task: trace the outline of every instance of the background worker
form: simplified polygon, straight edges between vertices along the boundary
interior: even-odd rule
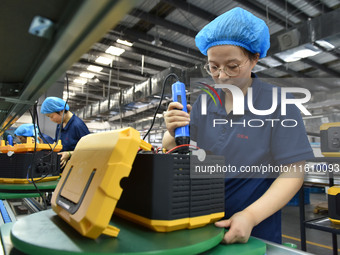
[[[85,123],[78,117],[69,110],[69,105],[65,101],[60,98],[56,97],[47,97],[42,104],[41,109],[41,113],[46,115],[53,122],[58,124],[56,129],[55,138],[55,142],[59,137],[63,146],[60,153],[61,157],[61,167],[64,167],[71,156],[72,152],[75,148],[79,140],[84,136],[90,133]]]
[[[265,110],[272,108],[274,86],[259,80],[252,71],[259,59],[265,57],[270,44],[269,37],[269,30],[265,22],[247,11],[240,8],[234,8],[218,17],[203,28],[196,36],[196,45],[202,53],[208,57],[206,69],[216,84],[232,84],[242,90],[244,96],[245,108],[244,115],[233,115],[233,97],[231,91],[225,88],[217,90],[224,106],[216,106],[211,98],[207,97],[207,115],[201,115],[201,96],[194,104],[192,108],[188,104],[189,114],[175,109],[183,109],[182,105],[178,103],[170,103],[167,111],[164,115],[167,131],[163,138],[163,147],[170,149],[175,146],[174,131],[177,127],[185,126],[190,123],[190,138],[197,142],[197,146],[218,155],[223,155],[228,163],[240,170],[242,166],[283,166],[291,170],[282,174],[277,178],[268,178],[264,175],[260,178],[251,174],[246,178],[232,178],[227,174],[225,181],[225,219],[216,223],[215,226],[229,228],[223,239],[223,243],[247,242],[250,235],[274,242],[281,243],[281,218],[280,209],[287,204],[300,188],[303,182],[303,172],[305,161],[314,157],[313,153],[308,140],[300,111],[295,105],[287,105],[287,116],[281,115],[281,92],[279,87],[279,92],[277,109],[272,113],[267,115],[255,115],[249,110],[248,101],[248,89],[252,87],[252,101],[254,109]],[[212,125],[214,118],[227,120],[239,123],[247,123],[253,119],[275,119],[279,120],[272,125],[268,123],[261,127],[252,127],[248,125]],[[298,124],[294,127],[285,127],[280,124],[283,119],[294,119]],[[294,173],[293,168],[302,170]]]
[[[36,135],[38,138],[39,143],[53,143],[54,141],[51,137],[45,134],[39,132],[37,128],[36,128],[34,132],[34,125],[30,123],[28,124],[23,124],[18,127],[15,131],[14,133],[20,141],[22,143],[27,143],[27,137],[30,137],[35,138]]]

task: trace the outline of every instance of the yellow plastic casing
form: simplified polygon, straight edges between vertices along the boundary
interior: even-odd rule
[[[118,208],[115,210],[115,214],[121,217],[142,225],[157,232],[171,232],[176,230],[185,229],[192,229],[201,227],[211,223],[213,223],[224,217],[225,213],[223,212],[219,212],[207,215],[171,220],[157,220],[146,218],[124,210]]]
[[[331,216],[332,212],[336,214],[336,212],[332,211],[330,207],[331,207],[330,203],[334,203],[332,207],[333,207],[334,210],[337,206],[336,205],[337,201],[336,197],[340,192],[340,186],[332,186],[331,188],[330,186],[327,192],[328,194],[329,212],[329,216],[330,216]],[[340,224],[340,220],[339,218],[337,219],[335,218],[329,217],[329,219],[332,223],[336,224]],[[333,215],[336,217],[338,217],[338,216]],[[330,202],[331,201],[333,202]]]
[[[320,126],[320,131],[329,129],[331,127],[338,127],[340,126],[340,122],[333,122],[331,123],[325,123]]]
[[[340,193],[340,186],[331,186],[333,187],[329,187],[328,192],[327,190],[328,195],[332,195],[334,196]]]
[[[32,183],[32,179],[30,177],[29,179],[25,178],[0,178],[0,183],[13,184],[27,184]],[[57,176],[48,176],[43,178],[41,177],[33,178],[33,180],[35,183],[42,182],[56,181],[60,176],[59,175]]]
[[[322,138],[323,133],[328,131],[329,128],[338,127],[340,127],[340,122],[334,122],[330,123],[325,123],[320,126],[320,130],[321,136]],[[322,152],[322,155],[326,157],[340,157],[340,152]]]
[[[62,149],[62,145],[60,139],[57,145],[55,143],[48,145],[50,144],[38,144],[40,143],[35,144],[34,139],[35,138],[28,137],[31,139],[27,139],[27,143],[21,144],[16,144],[12,146],[10,145],[5,145],[5,141],[1,139],[0,148],[0,153],[7,153],[11,151],[15,153],[21,153],[37,151],[46,150],[51,150],[51,148],[52,148],[54,152],[58,152]]]
[[[132,166],[134,160],[139,148],[146,150],[151,150],[151,145],[140,139],[140,133],[136,130],[132,128],[123,129],[88,135],[81,138],[64,170],[61,178],[52,197],[52,209],[64,220],[82,235],[94,239],[103,234],[114,236],[118,235],[120,230],[108,224],[122,192],[120,185],[121,179],[129,176]]]

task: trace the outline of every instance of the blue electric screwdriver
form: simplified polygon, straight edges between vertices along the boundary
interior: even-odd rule
[[[7,141],[8,145],[14,146],[13,145],[13,137],[10,135],[7,136]]]
[[[183,111],[188,112],[187,109],[187,104],[185,88],[185,84],[181,82],[178,81],[172,85],[172,93],[173,101],[181,103],[183,106]],[[190,143],[189,125],[184,126],[176,128],[175,131],[175,141],[177,145],[188,144]],[[185,153],[189,150],[187,149],[189,148],[185,147],[178,151]]]

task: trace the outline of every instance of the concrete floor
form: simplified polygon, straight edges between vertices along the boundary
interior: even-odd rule
[[[283,235],[282,242],[292,243],[296,244],[298,249],[301,249],[300,236],[299,206],[290,206],[286,205],[282,210],[282,233]],[[307,252],[319,255],[333,255],[332,242],[332,238],[331,233],[326,232],[308,228],[306,229],[307,247]],[[322,203],[327,203],[327,196],[325,193],[317,194],[310,193],[310,204],[306,205],[305,206],[306,213],[305,211],[306,220],[319,218],[327,215],[324,214],[314,214],[313,209],[318,205]],[[338,239],[338,246],[340,249],[339,242],[339,236]]]

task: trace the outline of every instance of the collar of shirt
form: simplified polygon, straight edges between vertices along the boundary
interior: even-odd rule
[[[73,115],[67,123],[65,127],[62,127],[62,130],[66,130],[64,131],[68,130],[69,127],[74,120],[75,115],[73,113]],[[59,124],[59,127],[63,126]]]

